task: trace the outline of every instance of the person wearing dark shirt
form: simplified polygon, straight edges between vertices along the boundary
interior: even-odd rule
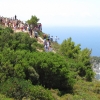
[[[16,21],[17,17],[15,14],[15,19]]]

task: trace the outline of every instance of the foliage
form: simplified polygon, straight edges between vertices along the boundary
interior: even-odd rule
[[[18,50],[20,51],[17,50],[16,52],[12,50],[9,49],[9,48],[5,50],[1,53],[0,54],[1,59],[0,60],[0,66],[1,64],[0,68],[1,66],[0,73],[0,78],[1,82],[2,82],[9,78],[9,77],[13,77],[14,76],[18,78],[22,78],[22,79],[24,78],[33,80],[32,81],[32,82],[37,80],[38,76],[38,75],[32,66],[32,64],[33,64],[35,63],[31,61],[35,59],[31,59],[32,57],[31,53],[26,51],[22,51]],[[27,62],[28,61],[30,62]],[[27,74],[28,73],[30,74]]]
[[[51,45],[54,51],[57,51],[55,52],[59,54],[60,51],[59,50],[60,46],[61,45],[56,42],[51,42]]]
[[[1,29],[0,32],[0,51],[4,51],[2,50],[6,48],[10,48],[10,49],[15,51],[18,50],[27,50],[33,52],[31,51],[36,51],[36,48],[43,48],[43,45],[37,43],[37,40],[34,38],[30,38],[29,35],[22,32],[17,33],[13,34],[10,33],[11,29],[10,31],[9,28],[5,28],[7,29]]]
[[[38,19],[35,15],[30,17],[32,18],[28,20],[27,21],[28,24],[33,26],[33,28],[37,26],[37,22],[39,21],[39,17]]]
[[[7,27],[4,29],[7,30],[11,33],[15,33],[14,32],[12,29],[13,28]]]
[[[0,100],[14,100],[12,98],[8,98],[4,95],[0,94]]]
[[[78,63],[80,65],[78,66],[79,74],[81,77],[84,77],[84,75],[87,81],[92,81],[92,78],[94,78],[94,73],[92,69],[92,65],[90,61],[91,61],[91,56],[90,58],[91,51],[88,49],[86,48],[82,50],[79,54],[78,58],[78,62],[81,62],[80,64]]]
[[[30,84],[29,85],[28,81],[19,80],[15,78],[10,78],[12,79],[9,79],[3,83],[1,84],[0,85],[0,92],[4,94],[9,97],[12,97],[16,99],[20,99],[18,100],[22,99],[22,97],[26,96],[27,98],[28,94],[29,90],[28,92],[28,87]]]
[[[37,42],[36,39],[30,38],[29,38],[28,34],[22,33],[23,32],[19,33],[16,33],[13,37],[13,39],[10,43],[11,47],[12,45],[11,49],[18,50],[25,50],[36,51],[36,49],[33,45],[33,43]],[[13,42],[12,43],[12,41],[13,41]]]
[[[68,39],[63,41],[62,45],[61,43],[60,51],[61,55],[63,55],[66,59],[68,63],[69,67],[70,65],[71,70],[78,72],[77,73],[76,78],[78,76],[82,77],[88,81],[92,81],[92,79],[94,76],[93,69],[92,71],[92,66],[90,60],[91,60],[90,53],[91,55],[91,50],[90,50],[86,48],[82,50],[81,49],[79,44],[77,45],[75,45],[75,44],[72,40],[71,38]]]
[[[70,94],[66,94],[60,97],[62,98],[59,100],[74,100],[73,97],[74,96]]]
[[[53,97],[54,97],[55,100],[61,100],[61,96],[60,98],[61,94],[61,92],[57,89],[50,89],[51,92]]]
[[[0,92],[4,94],[9,97],[12,97],[16,100],[22,100],[23,97],[30,98],[32,100],[39,100],[37,99],[42,100],[54,100],[50,91],[45,89],[41,86],[33,86],[30,81],[23,80],[15,78],[11,78],[9,79],[3,83],[1,84],[0,85]]]
[[[44,33],[40,31],[38,31],[39,36],[43,38],[43,35]]]
[[[48,88],[57,88],[62,90],[73,86],[74,82],[74,73],[72,73],[69,71],[69,67],[68,67],[66,62],[64,58],[56,54],[51,53],[47,53],[33,52],[35,53],[28,52],[24,50],[25,51],[18,51],[18,50],[15,52],[9,49],[7,49],[1,53],[0,54],[1,60],[0,58],[1,65],[0,74],[0,78],[1,82],[2,82],[9,78],[14,76],[18,78],[23,78],[28,80],[29,79],[31,80],[33,84],[37,84],[38,82],[44,86]]]
[[[36,49],[43,50],[44,50],[44,46],[45,45],[41,44],[34,42],[32,46],[34,47],[35,45]]]
[[[84,99],[85,98],[86,100],[99,100],[99,94],[100,94],[100,91],[97,93],[98,90],[99,90],[99,87],[97,88],[98,83],[100,84],[100,82],[97,81],[94,81],[94,82],[86,82],[81,80],[80,81],[77,81],[77,83],[74,85],[73,92],[74,92],[74,100],[80,100],[80,99]],[[99,85],[100,86],[100,85]],[[98,94],[99,93],[99,94]]]
[[[77,58],[78,55],[80,51],[81,50],[80,45],[76,45],[75,47],[75,44],[70,37],[69,39],[65,40],[62,42],[60,50],[62,55],[66,57],[66,58],[70,58],[74,59]]]
[[[9,28],[0,28],[0,93],[12,98],[22,100],[23,97],[29,98],[33,100],[68,100],[66,99],[75,100],[85,99],[88,100],[99,100],[100,98],[99,93],[100,95],[100,87],[99,82],[93,82],[92,79],[94,76],[94,74],[91,67],[92,67],[90,60],[91,60],[90,53],[91,55],[91,50],[90,50],[86,48],[82,50],[81,51],[80,45],[75,45],[75,44],[70,37],[68,40],[64,40],[62,44],[61,45],[54,43],[52,43],[52,47],[54,47],[55,51],[57,51],[55,54],[51,52],[38,52],[37,49],[43,49],[43,45],[39,44],[38,44],[36,39],[30,38],[28,34],[21,32],[17,33],[13,33],[13,31]],[[39,33],[40,37],[43,33]],[[49,90],[47,89],[51,89],[51,93]],[[85,82],[87,81],[92,81],[90,82]]]
[[[45,89],[41,86],[33,86],[35,87],[32,86],[29,88],[30,92],[30,96],[31,100],[57,100],[55,99],[54,98],[51,93],[48,89]]]
[[[61,96],[60,100],[100,100],[100,82],[95,80],[96,81],[91,82],[87,82],[83,80],[80,80],[76,82],[73,88],[73,94],[66,94],[62,96]]]
[[[56,54],[49,52],[51,53],[47,53],[43,52],[45,53],[35,53],[33,57],[35,58],[36,62],[36,66],[34,68],[39,75],[40,76],[39,78],[39,82],[44,86],[50,88],[57,88],[62,90],[73,86],[74,82],[74,73],[72,73],[69,71],[69,67],[67,65],[66,60],[62,57]]]

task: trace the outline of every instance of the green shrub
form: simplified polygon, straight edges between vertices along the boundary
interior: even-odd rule
[[[99,86],[100,82],[90,82],[82,81],[83,80],[76,82],[76,83],[73,88],[73,90],[74,98],[73,96],[74,100],[78,100],[86,98],[84,99],[88,100],[99,100],[99,97],[98,92],[99,88],[100,84]]]
[[[10,33],[14,33],[15,32],[11,29],[13,28],[7,27],[4,29],[6,30]]]
[[[21,50],[14,51],[8,48],[7,48],[3,50],[1,54],[0,52],[0,62],[2,62],[0,72],[0,78],[1,82],[4,81],[10,77],[12,77],[14,76],[18,78],[25,79],[30,79],[33,84],[40,84],[46,87],[47,88],[53,88],[63,90],[67,90],[67,89],[71,90],[75,81],[74,77],[74,73],[70,71],[69,67],[64,57],[62,57],[57,54],[55,54],[51,52],[48,53],[44,52],[33,52],[33,53],[26,50],[19,51]]]
[[[99,99],[96,95],[91,92],[84,92],[80,93],[80,95],[75,95],[73,96],[73,100],[99,100]]]
[[[46,89],[45,89],[41,86],[33,86],[35,87],[31,86],[29,90],[30,90],[30,96],[31,100],[55,100],[52,95],[50,91]]]
[[[12,98],[8,98],[4,95],[0,94],[0,100],[14,100]]]
[[[28,89],[29,85],[30,85],[32,84],[27,81],[23,80],[22,80],[15,78],[11,78],[9,79],[3,83],[1,84],[0,85],[0,91],[3,95],[4,94],[9,97],[21,100],[23,97],[28,97],[29,93],[28,95],[29,91]]]
[[[73,97],[74,96],[70,94],[66,94],[62,96],[60,100],[74,100]]]
[[[33,86],[30,81],[23,80],[15,78],[11,78],[9,79],[3,83],[1,84],[0,85],[0,92],[8,97],[14,98],[16,100],[22,100],[23,97],[30,98],[32,100],[54,100],[54,99],[50,91],[46,89],[45,89],[41,86]]]

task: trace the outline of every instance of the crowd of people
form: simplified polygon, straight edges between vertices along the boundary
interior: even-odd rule
[[[17,18],[16,14],[14,17],[9,18],[1,16],[0,17],[0,25],[2,25],[6,27],[11,27],[16,33],[16,30],[19,30],[25,32],[25,31],[29,33],[29,34],[31,38],[34,33],[34,38],[38,38],[38,31],[42,31],[42,24],[40,23],[39,22],[37,26],[33,28],[32,25],[27,24],[29,23],[25,23],[22,21],[17,19]],[[51,42],[57,42],[58,38],[59,39],[56,35],[55,40],[52,35],[51,37],[49,33],[48,35],[46,34],[43,35],[44,43],[44,50],[47,52],[49,52],[53,50],[51,46]]]
[[[34,37],[36,37],[37,39],[38,33],[37,31],[39,30],[42,31],[42,24],[41,23],[37,23],[37,26],[33,27],[34,26],[30,25],[27,23],[17,19],[17,18],[16,14],[14,17],[9,18],[1,16],[0,17],[0,24],[6,27],[11,27],[14,31],[18,30],[25,31],[29,32],[31,38],[32,34],[33,33],[34,33]]]
[[[24,28],[26,31],[27,27],[26,23],[24,23],[20,20],[18,20],[16,14],[15,16],[10,18],[5,17],[1,16],[3,17],[0,16],[0,24],[6,27],[10,27],[15,30],[17,29],[21,29],[23,32]]]

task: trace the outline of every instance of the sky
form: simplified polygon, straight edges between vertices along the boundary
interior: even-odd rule
[[[33,15],[37,16],[40,20],[39,23],[40,21],[43,25],[44,26],[86,26],[95,26],[99,27],[100,25],[100,0],[0,0],[0,16],[9,17],[14,17],[14,15],[17,15],[17,18],[22,20],[25,21],[31,18],[32,14]]]

